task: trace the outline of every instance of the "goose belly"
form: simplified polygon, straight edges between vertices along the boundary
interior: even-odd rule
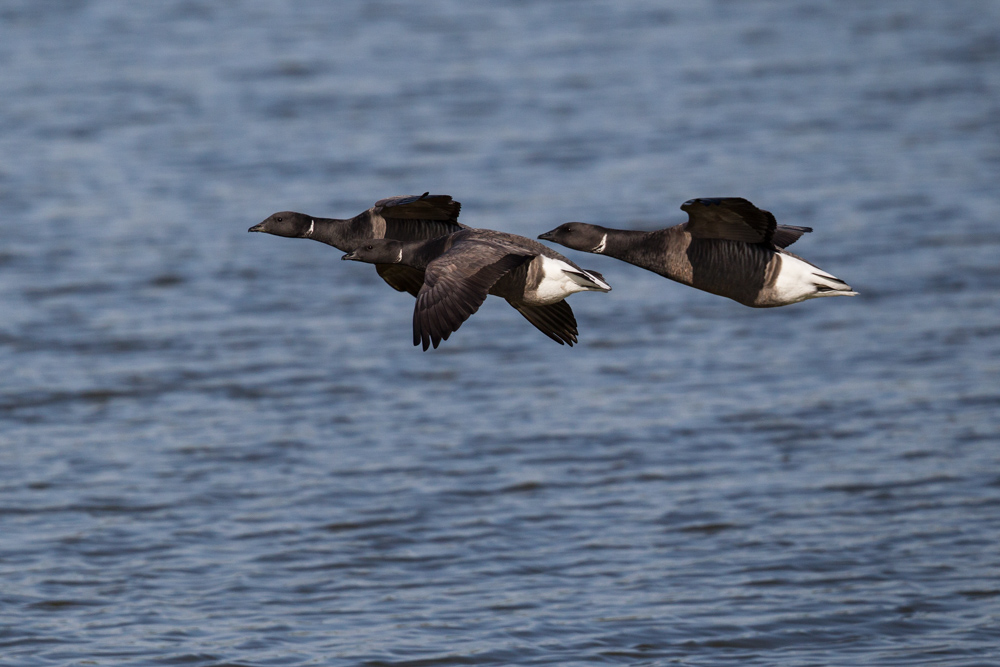
[[[768,303],[761,305],[788,305],[812,298],[844,294],[854,294],[843,281],[811,264],[791,254],[781,253],[774,258],[780,262],[773,284],[768,295]]]
[[[549,305],[557,302],[576,292],[596,289],[600,289],[597,284],[581,275],[577,269],[563,261],[540,255],[533,260],[529,268],[524,295],[524,302],[531,305]]]

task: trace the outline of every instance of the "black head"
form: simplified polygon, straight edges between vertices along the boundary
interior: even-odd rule
[[[569,222],[538,236],[539,239],[553,242],[577,250],[588,252],[602,252],[606,239],[607,229],[591,224],[576,222]]]
[[[283,237],[298,238],[308,238],[312,233],[315,227],[314,219],[304,214],[290,211],[284,211],[273,214],[262,222],[250,228],[248,232],[263,232]]]
[[[353,251],[342,256],[342,260],[350,260],[376,264],[393,264],[401,261],[403,245],[400,241],[392,239],[368,239]]]

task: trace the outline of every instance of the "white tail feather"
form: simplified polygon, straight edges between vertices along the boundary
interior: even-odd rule
[[[790,254],[782,253],[780,256],[781,264],[774,287],[776,295],[783,304],[792,304],[808,299],[829,296],[853,296],[858,295],[848,284],[832,275]]]
[[[534,305],[545,305],[557,302],[574,293],[582,291],[610,291],[611,287],[604,281],[596,277],[592,273],[580,270],[564,261],[540,255],[534,261],[541,260],[542,279],[536,288],[530,294],[525,293],[525,302]]]
[[[593,274],[585,270],[581,272],[567,270],[565,273],[575,282],[581,286],[591,290],[602,291],[606,292],[612,289],[606,282]]]

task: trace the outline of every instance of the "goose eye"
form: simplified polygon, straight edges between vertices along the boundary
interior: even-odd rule
[[[276,218],[277,223],[278,222],[282,222],[283,218],[279,216],[279,217]]]
[[[367,249],[369,250],[373,250],[373,245],[367,245]]]

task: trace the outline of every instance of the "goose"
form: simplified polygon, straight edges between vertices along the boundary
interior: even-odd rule
[[[699,198],[686,201],[680,208],[689,214],[689,222],[650,232],[617,229],[577,222],[566,223],[537,237],[577,250],[610,256],[659,274],[670,279],[710,293],[729,298],[749,307],[762,308],[784,306],[819,297],[858,295],[847,283],[785,249],[812,228],[778,225],[772,213],[758,208],[743,197]]]
[[[432,345],[435,349],[477,311],[489,294],[503,297],[534,326],[557,343],[571,346],[577,342],[577,324],[571,308],[563,299],[579,291],[609,292],[611,288],[599,273],[583,269],[558,253],[532,239],[492,230],[468,228],[436,239],[406,243],[392,239],[371,239],[345,255],[341,259],[397,266],[407,266],[424,271],[424,280],[418,294],[413,317],[413,343],[426,350]]]
[[[320,218],[292,211],[276,212],[261,222],[249,228],[248,232],[261,232],[283,237],[311,239],[325,243],[345,252],[349,252],[362,242],[369,239],[390,238],[406,242],[434,238],[467,228],[458,221],[461,204],[447,195],[433,195],[426,192],[417,196],[397,196],[379,200],[371,208],[349,219]],[[376,270],[386,283],[398,291],[406,291],[416,297],[423,282],[423,273],[406,266],[376,264]]]

